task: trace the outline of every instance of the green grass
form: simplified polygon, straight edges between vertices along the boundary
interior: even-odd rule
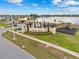
[[[53,34],[50,32],[33,32],[27,31],[28,34],[37,35],[44,35]]]
[[[9,40],[13,42],[17,45],[21,47],[22,49],[22,45],[23,45],[27,46],[23,49],[25,50],[32,54],[34,56],[38,59],[61,59],[59,58],[55,55],[50,52],[49,49],[47,49],[42,46],[41,47],[41,43],[36,42],[26,38],[22,37],[18,35],[16,35],[17,39],[17,40],[14,41],[12,40],[13,36],[11,32],[7,32],[3,34],[4,37]]]
[[[63,56],[68,56],[68,59],[79,59],[75,57],[63,52],[58,50],[54,48],[48,47],[46,49],[45,45],[44,45],[40,43],[26,38],[18,35],[16,35],[17,40],[16,38],[16,40],[12,40],[13,36],[13,33],[8,31],[2,35],[4,36],[4,37],[17,45],[21,48],[25,50],[26,51],[27,51],[37,58],[38,59],[63,59]],[[25,48],[22,48],[22,45],[25,45]],[[45,35],[48,35],[48,33],[46,34],[45,32]],[[44,33],[43,32],[43,34],[44,34]]]
[[[11,26],[8,24],[0,23],[1,28],[2,27],[6,27],[4,28],[9,27]]]
[[[43,35],[39,35],[39,32],[38,35],[33,35],[33,32],[32,34],[26,33],[28,32],[24,33],[24,34],[33,36],[40,39],[41,40],[49,42],[63,47],[71,50],[79,53],[79,34],[78,36],[79,32],[78,30],[74,36],[62,33],[58,33],[54,35],[52,34]]]

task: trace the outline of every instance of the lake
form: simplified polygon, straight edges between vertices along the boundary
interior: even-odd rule
[[[41,17],[35,20],[40,22],[44,21],[49,22],[54,22],[55,19],[57,22],[61,21],[67,23],[79,24],[79,17]]]

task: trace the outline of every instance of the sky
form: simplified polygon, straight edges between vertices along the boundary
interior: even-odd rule
[[[40,14],[38,15],[45,14],[79,14],[79,0],[0,0],[0,15],[6,15],[4,14],[13,15],[22,15],[35,14]]]

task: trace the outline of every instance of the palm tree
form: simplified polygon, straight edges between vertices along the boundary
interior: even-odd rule
[[[27,24],[27,31],[29,31],[29,24]]]
[[[36,14],[30,14],[29,16],[31,20],[34,20],[34,26],[36,29],[36,25],[35,18],[36,20],[39,16]]]
[[[32,24],[32,23],[31,19],[28,17],[27,19],[29,23],[30,28]]]
[[[29,31],[29,27],[31,27],[30,20],[29,16],[27,19],[27,25],[26,23],[27,27],[27,31]]]
[[[42,22],[40,22],[40,28],[42,28]]]
[[[45,23],[46,23],[44,20],[43,25],[44,29],[46,27]]]
[[[49,33],[50,29],[49,26],[50,28],[49,23],[49,21],[47,25],[48,29],[47,27]]]

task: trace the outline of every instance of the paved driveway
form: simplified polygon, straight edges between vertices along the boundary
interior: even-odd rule
[[[34,57],[27,52],[26,52],[15,45],[7,40],[1,36],[2,32],[6,31],[4,30],[6,29],[1,29],[0,27],[0,59],[36,59]]]

